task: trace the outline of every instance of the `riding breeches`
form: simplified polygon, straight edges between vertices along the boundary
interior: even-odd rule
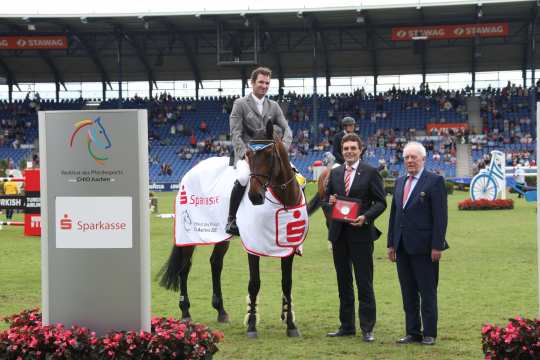
[[[250,176],[250,169],[248,164],[246,160],[242,159],[243,160],[239,160],[236,164],[236,177],[238,182],[243,186],[247,186]]]

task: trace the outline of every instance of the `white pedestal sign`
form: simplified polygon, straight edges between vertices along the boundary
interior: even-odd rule
[[[42,306],[44,323],[62,323],[67,326],[76,325],[88,327],[100,335],[112,330],[150,330],[150,269],[148,191],[148,143],[146,110],[100,110],[94,111],[55,111],[39,112],[39,124],[41,175],[42,237]]]

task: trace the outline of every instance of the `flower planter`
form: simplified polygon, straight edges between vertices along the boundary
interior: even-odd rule
[[[509,210],[514,208],[514,204],[512,199],[482,200],[477,200],[467,199],[458,203],[458,210]]]
[[[8,330],[0,332],[0,359],[95,360],[116,360],[139,359],[143,360],[188,359],[212,359],[214,353],[218,351],[217,343],[223,339],[223,334],[219,331],[210,329],[202,324],[181,321],[173,318],[155,317],[151,321],[152,328],[151,332],[135,331],[117,331],[111,332],[102,337],[98,337],[90,329],[77,326],[67,328],[60,324],[43,326],[38,309],[24,311],[4,319],[10,326]]]

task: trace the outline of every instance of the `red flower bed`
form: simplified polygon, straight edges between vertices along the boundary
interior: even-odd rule
[[[540,319],[530,320],[517,317],[514,319],[510,319],[506,327],[499,327],[488,324],[483,327],[482,332],[482,347],[486,360],[499,360],[514,359],[527,360],[540,359]]]
[[[0,333],[0,359],[15,360],[24,359],[69,360],[109,360],[146,359],[150,360],[181,359],[210,359],[218,350],[217,345],[223,338],[223,334],[217,330],[211,331],[205,325],[185,322],[170,318],[156,317],[152,318],[151,327],[151,332],[121,331],[112,332],[102,337],[97,337],[95,333],[86,328],[75,326],[67,328],[60,324],[43,326],[41,320],[41,314],[38,309],[32,309],[3,319],[10,325],[9,329]]]
[[[485,199],[475,201],[471,199],[466,199],[466,200],[459,202],[458,206],[459,210],[495,210],[514,209],[514,203],[512,199],[508,199],[484,200]]]

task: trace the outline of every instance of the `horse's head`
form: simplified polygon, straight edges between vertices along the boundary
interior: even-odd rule
[[[273,123],[268,123],[265,130],[265,134],[256,138],[249,143],[246,155],[250,170],[250,188],[248,193],[248,197],[254,205],[260,205],[264,203],[267,188],[272,188],[274,195],[286,206],[296,205],[300,195],[300,189],[296,179],[295,174],[289,162],[287,150],[279,138],[273,136]]]
[[[90,128],[88,133],[89,137],[96,147],[103,149],[109,149],[111,146],[111,142],[105,128],[101,122],[101,118],[98,117],[94,122],[94,126]]]
[[[277,157],[276,148],[276,142],[273,136],[273,125],[270,121],[267,125],[264,133],[261,132],[256,135],[254,140],[250,141],[248,145],[248,149],[246,153],[247,160],[250,168],[250,186],[248,196],[253,205],[260,205],[264,203],[266,190],[272,181],[274,169],[274,163]]]
[[[249,143],[249,148],[246,154],[250,169],[251,174],[250,179],[250,186],[248,194],[249,198],[254,205],[260,205],[264,203],[266,190],[269,186],[273,177],[273,173],[274,161],[276,156],[275,151],[275,142],[272,140],[254,140]]]

